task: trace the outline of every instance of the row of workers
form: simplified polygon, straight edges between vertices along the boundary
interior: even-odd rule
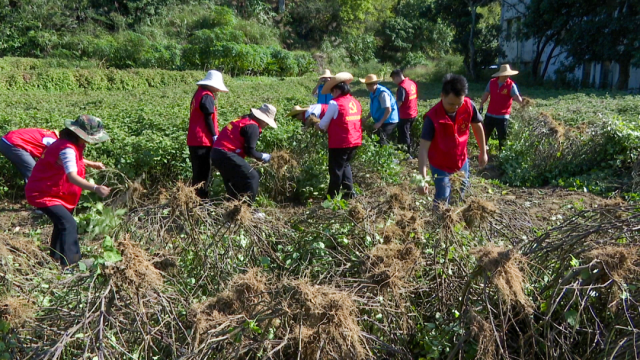
[[[27,201],[50,218],[54,225],[51,241],[51,256],[65,266],[77,263],[81,258],[76,223],[72,214],[79,201],[82,190],[93,191],[103,198],[111,192],[108,187],[89,183],[85,179],[85,167],[104,169],[104,164],[84,159],[83,155],[86,144],[93,144],[109,140],[101,120],[92,116],[83,115],[74,120],[65,120],[65,128],[59,132],[40,129],[22,129],[11,131],[0,140],[0,152],[16,166],[24,178]],[[233,121],[218,132],[216,97],[217,92],[227,92],[220,72],[210,71],[200,83],[192,100],[187,142],[193,168],[194,183],[198,185],[197,176],[207,177],[201,183],[200,195],[204,197],[211,164],[220,172],[229,196],[236,198],[247,195],[254,200],[258,190],[259,174],[243,159],[248,155],[262,162],[269,162],[271,155],[256,151],[257,141],[265,127],[278,128],[275,121],[276,109],[272,105],[266,104]],[[469,177],[466,145],[469,134],[469,126],[473,127],[480,150],[479,163],[483,167],[487,160],[481,114],[467,97],[468,87],[465,77],[448,74],[443,83],[440,102],[425,114],[419,154],[419,171],[426,179],[428,162],[436,185],[435,201],[448,201],[450,190],[449,176],[461,170]],[[342,192],[347,197],[353,196],[353,181],[350,162],[362,141],[362,109],[359,101],[352,96],[350,85],[354,77],[348,73],[340,73],[323,83],[321,94],[333,96],[328,104],[314,107],[320,112],[313,112],[313,106],[304,112],[307,118],[312,113],[321,119],[316,127],[327,133],[329,148],[330,197]],[[498,77],[500,92],[507,86],[507,94],[513,94],[514,83]],[[488,87],[492,98],[494,85],[492,80]],[[426,193],[427,187],[422,187],[419,192]],[[497,76],[505,76],[505,68]],[[399,78],[395,71],[394,80]]]

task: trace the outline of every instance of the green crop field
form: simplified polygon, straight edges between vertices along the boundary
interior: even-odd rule
[[[191,171],[186,143],[189,104],[201,72],[0,68],[0,133],[23,127],[61,128],[64,119],[90,114],[102,118],[112,140],[87,149],[86,157],[107,164],[107,172],[89,172],[90,179],[113,187],[114,193],[105,202],[84,194],[77,212],[83,255],[96,259],[96,267],[62,275],[45,250],[51,229],[48,219],[32,214],[25,204],[18,174],[4,158],[0,158],[0,329],[0,359],[243,359],[496,358],[633,358],[638,314],[638,198],[640,190],[640,96],[520,87],[521,93],[532,100],[532,106],[513,112],[511,140],[501,155],[493,153],[489,169],[477,169],[475,140],[469,142],[474,171],[468,200],[436,215],[429,197],[419,197],[410,184],[418,166],[392,147],[381,147],[367,134],[354,162],[354,177],[360,196],[352,201],[325,199],[328,181],[325,135],[305,129],[285,115],[293,105],[311,104],[315,78],[240,77],[224,79],[231,92],[220,95],[218,103],[221,126],[265,102],[277,106],[279,129],[264,131],[257,149],[275,154],[272,165],[257,165],[263,176],[258,204],[268,218],[254,221],[245,206],[221,201],[224,190],[218,175],[213,173],[212,201],[201,203],[187,185]],[[440,84],[420,81],[420,115],[438,101]],[[365,86],[358,83],[352,89],[366,109],[369,103]],[[486,84],[472,83],[470,97],[479,99]],[[412,129],[417,142],[420,122]]]

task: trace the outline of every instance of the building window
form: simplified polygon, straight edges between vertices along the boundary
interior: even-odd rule
[[[506,22],[506,32],[505,37],[507,41],[511,41],[514,28],[514,19],[508,19]]]

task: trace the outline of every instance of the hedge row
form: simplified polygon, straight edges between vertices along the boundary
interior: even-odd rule
[[[0,89],[15,90],[39,90],[62,91],[83,89],[92,90],[127,90],[151,87],[162,87],[195,83],[203,77],[203,73],[195,71],[171,71],[146,69],[126,70],[102,69],[66,69],[43,68],[34,70],[23,71],[17,70],[0,70]]]

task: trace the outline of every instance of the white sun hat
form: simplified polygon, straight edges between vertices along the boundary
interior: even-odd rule
[[[275,121],[275,117],[277,110],[273,105],[268,104],[264,104],[258,109],[251,108],[251,112],[254,116],[263,121],[273,128],[277,128],[277,125]]]
[[[222,74],[218,71],[214,70],[209,70],[204,79],[198,82],[197,85],[203,85],[210,86],[215,88],[221,92],[228,92],[228,90],[223,82],[223,78]]]

